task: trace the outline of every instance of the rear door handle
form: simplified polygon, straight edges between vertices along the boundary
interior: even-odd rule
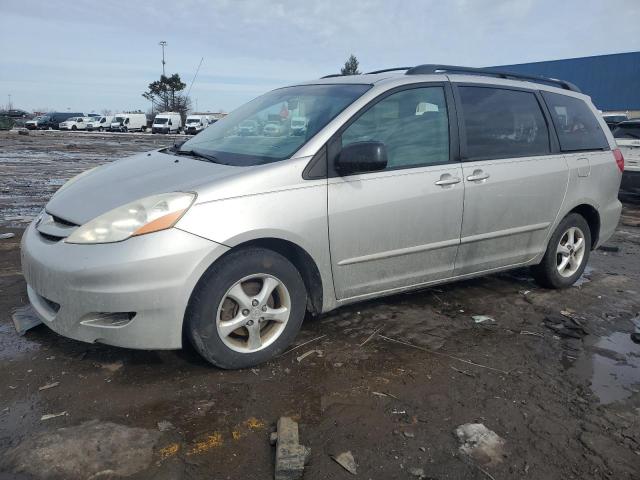
[[[448,186],[460,183],[461,179],[457,177],[455,177],[447,176],[443,175],[440,180],[436,181],[434,185],[443,186]]]
[[[486,174],[483,170],[477,169],[479,170],[474,170],[473,174],[467,177],[468,182],[469,181],[483,181],[489,178],[490,176],[487,172]]]

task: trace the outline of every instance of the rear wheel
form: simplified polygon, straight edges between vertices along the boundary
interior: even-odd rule
[[[71,128],[73,131],[77,130],[77,128],[74,124]]]
[[[532,273],[536,281],[542,286],[548,288],[560,289],[570,287],[582,275],[589,259],[591,243],[591,234],[589,226],[585,219],[580,214],[572,213],[563,219],[556,229],[550,240],[545,254],[540,264],[532,267]]]
[[[259,248],[250,248],[233,252],[214,264],[201,279],[192,296],[186,318],[187,333],[196,350],[207,360],[217,366],[230,369],[250,367],[266,361],[281,353],[293,341],[301,326],[306,310],[306,289],[297,268],[283,256],[270,250]]]

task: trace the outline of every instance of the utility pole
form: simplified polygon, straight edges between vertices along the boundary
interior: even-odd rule
[[[162,48],[162,75],[165,76],[165,51],[164,53],[166,45],[167,47],[167,42],[165,41],[160,41],[159,44]]]
[[[11,94],[8,94],[8,110],[12,110]]]

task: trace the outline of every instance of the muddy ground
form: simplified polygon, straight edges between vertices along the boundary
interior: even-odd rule
[[[19,239],[26,222],[65,179],[84,169],[127,154],[167,145],[174,140],[158,136],[64,134],[47,132],[25,136],[2,132],[0,136],[0,233],[15,232],[16,237],[0,241],[0,472],[0,478],[115,478],[121,474],[137,479],[267,479],[273,476],[274,448],[269,445],[268,435],[280,415],[292,415],[300,424],[301,442],[312,449],[304,479],[416,479],[420,467],[429,479],[640,479],[640,346],[631,342],[632,319],[640,315],[640,205],[627,202],[617,233],[607,244],[609,250],[592,252],[589,271],[575,287],[560,292],[537,288],[525,270],[437,287],[345,308],[306,322],[296,344],[302,346],[260,367],[241,371],[223,371],[209,366],[192,351],[136,351],[81,343],[61,337],[41,325],[19,337],[12,326],[11,313],[28,303],[19,262]],[[459,451],[454,428],[469,423],[482,423],[505,439],[505,451],[493,464],[471,460]],[[357,477],[353,477],[330,457],[351,450],[357,464]],[[571,326],[583,325],[586,337],[578,329],[552,330],[545,326],[545,318]],[[494,319],[475,324],[474,315],[485,315]]]

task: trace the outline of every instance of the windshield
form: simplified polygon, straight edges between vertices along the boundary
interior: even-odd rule
[[[188,119],[187,118],[186,123],[199,123],[200,121],[200,119],[194,118],[190,119]]]
[[[640,139],[640,123],[635,124],[619,125],[613,130],[613,138],[628,139]]]
[[[114,120],[112,121],[119,123],[120,123],[124,122],[125,118],[120,116],[116,116]]]
[[[156,118],[154,121],[155,124],[164,124],[168,122],[168,118]]]
[[[316,85],[289,87],[275,90],[255,99],[209,127],[181,147],[181,151],[196,150],[216,158],[221,163],[238,166],[248,166],[268,163],[288,158],[338,114],[369,89],[371,85],[349,84],[339,85]],[[303,117],[308,120],[306,134],[296,136],[291,130],[291,117]],[[265,129],[271,133],[266,136]]]

